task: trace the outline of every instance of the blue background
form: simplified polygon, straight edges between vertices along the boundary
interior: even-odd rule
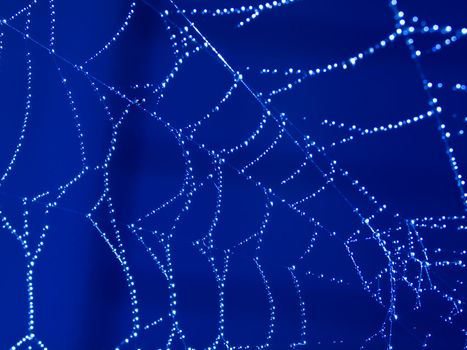
[[[127,1],[56,1],[56,57],[48,53],[50,18],[46,1],[37,3],[31,13],[31,41],[4,25],[4,48],[0,55],[0,168],[5,169],[15,149],[24,116],[26,88],[26,48],[32,53],[32,108],[23,146],[9,178],[0,186],[0,209],[16,227],[21,228],[23,210],[20,199],[54,189],[72,179],[80,170],[79,148],[73,117],[57,67],[66,78],[79,112],[90,165],[101,164],[109,146],[111,126],[88,80],[68,62],[79,65],[95,53],[119,28],[130,6]],[[300,340],[300,309],[288,267],[295,265],[306,307],[307,349],[358,349],[382,324],[387,313],[364,289],[341,242],[362,225],[353,208],[358,207],[364,216],[374,214],[375,208],[344,179],[337,176],[336,185],[353,205],[331,188],[302,207],[308,216],[304,219],[276,200],[266,232],[260,257],[274,297],[277,321],[270,348],[283,349]],[[96,229],[85,216],[103,191],[103,173],[95,170],[76,182],[47,218],[50,229],[35,271],[36,334],[51,349],[111,349],[130,334],[131,326],[129,294],[121,267]],[[395,31],[393,14],[385,1],[331,1],[301,1],[263,13],[253,23],[237,29],[241,16],[190,16],[198,28],[255,92],[284,85],[284,75],[258,75],[261,68],[315,68],[347,59]],[[133,105],[118,135],[117,147],[110,165],[110,192],[139,298],[140,316],[144,325],[165,316],[165,321],[145,332],[126,349],[164,348],[170,330],[167,283],[145,250],[126,226],[175,195],[183,182],[184,164],[177,140],[141,108]],[[173,9],[169,2],[148,0],[154,8],[138,0],[133,20],[115,44],[84,69],[94,77],[112,112],[119,116],[128,103],[99,83],[118,87],[132,99],[146,99],[142,106],[179,128],[197,120],[218,102],[232,82],[232,75],[208,49],[187,60],[159,103],[149,89],[132,88],[132,84],[161,83],[174,63],[167,32],[157,10]],[[286,114],[299,136],[308,135],[320,145],[326,145],[346,135],[342,130],[321,125],[324,119],[370,127],[392,123],[427,111],[427,95],[407,45],[400,39],[346,71],[338,70],[317,76],[272,100],[273,110]],[[328,157],[315,160],[326,169],[333,158],[389,209],[375,225],[384,230],[398,226],[404,219],[464,215],[464,208],[434,118],[402,129],[357,138],[354,142],[329,148]],[[215,208],[215,186],[209,184],[195,196],[192,207],[176,229],[172,245],[179,318],[189,346],[199,349],[212,345],[218,330],[218,296],[214,277],[206,258],[192,244],[207,231]],[[223,203],[219,226],[215,229],[215,257],[221,260],[225,250],[257,230],[266,209],[262,192],[234,170],[259,156],[277,135],[270,127],[256,143],[229,157],[224,169]],[[233,254],[226,284],[226,336],[233,345],[256,345],[264,342],[269,316],[267,297],[254,262],[254,243]],[[450,325],[440,317],[449,314],[450,304],[431,291],[423,294],[421,310],[414,310],[415,295],[401,283],[396,287],[398,320],[392,325],[394,349],[419,349],[428,339],[428,349],[465,349],[465,314],[458,315]],[[196,175],[201,178],[213,171],[207,155],[195,145],[216,149],[237,145],[256,128],[261,118],[261,105],[241,86],[225,109],[199,129],[194,144],[189,144]],[[0,349],[7,349],[27,333],[27,303],[24,254],[14,237],[4,229],[0,233]],[[292,201],[301,199],[324,184],[322,176],[313,167],[284,187],[278,183],[300,165],[305,155],[286,140],[248,171],[254,178]],[[467,82],[467,38],[420,60],[429,80],[450,85]],[[448,25],[456,29],[466,25],[467,3],[461,0],[433,1],[401,1],[400,6],[408,18],[415,15],[431,24]],[[446,230],[420,230],[429,249],[443,248],[442,260],[449,260],[466,246],[465,232],[449,222]],[[435,91],[443,108],[442,119],[453,132],[466,126],[466,94],[446,90]],[[370,280],[384,267],[384,258],[370,239],[354,248],[360,272]],[[431,277],[436,285],[464,301],[465,268],[436,269]],[[181,206],[175,204],[143,224],[145,231],[166,231]],[[32,242],[37,242],[47,197],[30,206]],[[453,136],[452,141],[462,174],[467,160],[465,137]],[[22,2],[9,0],[0,3],[0,17],[7,17],[23,6]],[[92,215],[106,232],[112,232],[107,210],[98,210]],[[198,5],[209,8],[231,4],[211,1],[178,3],[187,9]],[[390,250],[407,245],[407,232],[395,232]],[[417,36],[417,46],[429,48],[441,35]],[[319,235],[310,254],[301,262],[297,262],[315,231]],[[387,340],[378,338],[367,344],[367,349],[387,349]],[[25,23],[24,14],[10,24],[23,32]],[[173,16],[173,25],[183,27],[184,18]],[[315,217],[325,229],[310,223],[309,217]],[[321,279],[305,275],[309,272],[330,277]],[[339,284],[328,281],[332,276],[347,282]],[[383,298],[387,298],[388,285],[383,285]],[[184,348],[178,340],[172,348]]]

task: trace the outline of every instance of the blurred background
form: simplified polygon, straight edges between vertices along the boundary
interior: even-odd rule
[[[227,345],[256,347],[266,343],[272,349],[359,349],[466,349],[466,324],[463,308],[465,300],[466,208],[457,174],[465,174],[467,102],[467,39],[461,29],[467,27],[467,3],[462,0],[399,1],[398,8],[409,26],[432,29],[386,40],[396,29],[395,13],[386,1],[295,1],[261,12],[252,22],[239,26],[252,12],[214,16],[216,9],[246,6],[260,7],[262,2],[178,1],[179,11],[167,0],[107,1],[4,1],[0,5],[0,18],[9,20],[0,26],[0,209],[3,218],[0,234],[0,349],[8,349],[28,333],[27,253],[6,223],[24,235],[31,252],[43,241],[43,248],[34,266],[34,333],[50,349],[113,349],[132,333],[134,311],[136,307],[142,331],[121,349],[205,349],[214,345],[222,326]],[[137,306],[131,304],[131,292],[122,265],[106,240],[124,256],[135,284]],[[156,261],[171,269],[175,286],[172,290]],[[226,255],[229,259],[221,302],[219,280]],[[167,345],[175,320],[183,335]],[[434,110],[441,105],[442,112],[412,123],[413,118]],[[390,284],[388,252],[393,262],[395,284]],[[408,39],[422,55],[414,61]],[[172,292],[176,291],[176,318],[170,305]],[[397,130],[384,128],[411,119]],[[244,77],[240,82],[225,64]],[[226,101],[219,104],[229,89],[234,91]],[[450,147],[457,163],[449,162]],[[349,59],[363,55],[353,66]],[[327,72],[308,76],[308,70]],[[144,216],[167,202],[157,213]],[[203,119],[197,130],[190,126]],[[221,340],[217,348],[228,348]],[[218,223],[209,231],[215,217]]]

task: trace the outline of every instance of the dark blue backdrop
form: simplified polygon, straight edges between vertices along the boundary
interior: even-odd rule
[[[306,340],[298,349],[388,349],[466,349],[464,302],[466,231],[465,206],[439,130],[439,122],[446,125],[460,174],[465,174],[467,152],[465,140],[467,90],[453,86],[467,82],[467,39],[463,36],[438,52],[421,56],[419,62],[428,81],[445,85],[429,90],[443,108],[442,114],[404,127],[363,136],[347,131],[353,124],[364,129],[398,122],[433,109],[416,63],[403,36],[345,70],[339,69],[310,77],[288,91],[273,97],[266,109],[273,111],[260,135],[246,147],[227,156],[218,150],[240,144],[258,128],[270,90],[285,86],[301,74],[283,75],[290,68],[306,71],[345,61],[376,45],[397,29],[393,11],[386,1],[299,1],[263,12],[251,23],[238,29],[237,24],[249,14],[227,16],[191,15],[191,8],[212,9],[243,5],[216,1],[178,1],[187,18],[176,12],[173,3],[165,0],[137,0],[130,23],[102,54],[83,66],[120,29],[131,6],[129,1],[55,1],[52,17],[49,1],[1,1],[0,18],[10,19],[0,26],[0,175],[7,174],[0,184],[0,216],[4,217],[0,231],[0,349],[7,349],[28,334],[27,258],[9,225],[22,234],[29,230],[28,246],[45,243],[34,267],[34,334],[50,349],[114,349],[132,330],[130,291],[121,265],[104,238],[118,248],[117,229],[135,287],[141,327],[163,317],[161,322],[142,332],[121,349],[165,349],[175,319],[169,316],[170,289],[154,258],[166,259],[161,237],[173,231],[170,247],[177,304],[177,319],[186,339],[174,338],[171,349],[211,347],[219,332],[219,291],[209,257],[220,270],[227,250],[232,249],[225,286],[225,338],[231,346],[268,344],[272,349],[284,349]],[[401,1],[398,5],[407,21],[415,16],[429,25],[451,26],[454,34],[467,24],[467,2],[460,0]],[[230,99],[191,136],[188,129],[175,136],[163,123],[168,122],[175,131],[199,120],[218,103],[235,80],[229,70],[204,42],[200,33],[243,78]],[[182,196],[156,214],[138,222],[145,214],[177,195],[186,180],[187,150],[197,187],[188,210]],[[215,212],[220,183],[212,160],[224,158],[219,222],[213,232],[214,246],[205,254],[194,244],[207,234]],[[203,47],[187,59],[162,93],[154,90],[174,67],[173,33],[182,53]],[[450,36],[437,31],[431,34],[412,34],[416,48],[424,52]],[[238,248],[232,247],[258,231],[266,211],[270,213],[266,230]],[[386,252],[392,253],[397,284],[390,287]],[[314,157],[292,181],[280,185],[310,154]],[[260,155],[274,142],[274,148],[242,174],[237,171]],[[85,146],[88,169],[81,175],[80,139]],[[292,208],[293,204],[325,185],[325,189],[312,199]],[[286,119],[286,133],[275,145],[279,123]],[[268,293],[254,257],[259,259],[273,302],[268,302]],[[271,321],[271,304],[276,312],[272,336],[266,341]],[[91,210],[103,193],[108,197],[96,210]],[[346,124],[343,128],[325,125],[324,120]],[[260,74],[262,69],[278,69],[278,74]],[[181,210],[183,214],[174,231],[170,229]],[[340,144],[339,140],[355,134],[355,140]],[[391,307],[391,291],[397,294],[394,311]],[[437,266],[420,269],[420,260]],[[135,233],[127,226],[133,222],[141,229]],[[374,233],[363,221],[369,217]],[[416,307],[419,288],[422,307]],[[103,167],[112,145],[111,160]],[[16,149],[15,163],[7,170]],[[383,235],[383,250],[376,234]],[[265,201],[264,188],[272,190]],[[112,134],[120,117],[117,136]],[[30,228],[23,228],[26,214]],[[35,200],[31,199],[47,191],[51,192]],[[25,113],[28,121],[22,136]],[[46,238],[40,237],[46,224]],[[24,8],[13,20],[8,18]],[[137,238],[144,236],[146,247]]]

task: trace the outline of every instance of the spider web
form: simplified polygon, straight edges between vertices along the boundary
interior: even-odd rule
[[[286,348],[323,349],[466,349],[465,300],[465,241],[467,198],[462,170],[465,162],[465,81],[465,19],[452,3],[438,9],[391,0],[390,4],[317,4],[288,0],[238,4],[181,2],[140,0],[126,3],[74,4],[36,0],[0,5],[1,128],[0,189],[2,296],[0,343],[1,348],[176,349],[282,349]]]

